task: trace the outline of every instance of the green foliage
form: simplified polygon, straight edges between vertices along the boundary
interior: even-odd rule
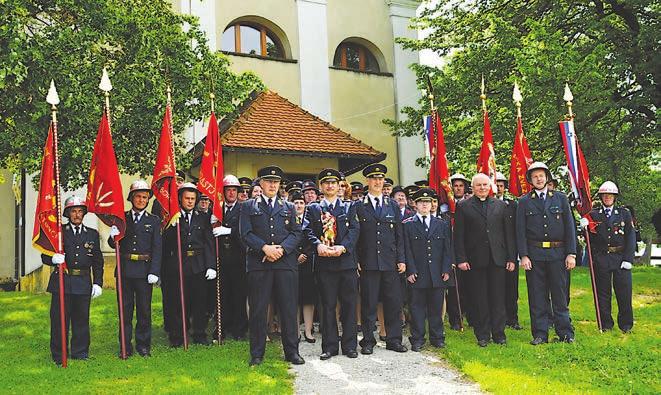
[[[188,351],[181,349],[171,349],[161,325],[161,291],[154,292],[152,315],[153,319],[152,358],[143,358],[136,355],[125,361],[118,359],[116,292],[104,289],[104,295],[92,301],[90,316],[91,328],[90,360],[86,361],[70,360],[69,367],[65,370],[58,368],[51,362],[49,344],[49,315],[50,295],[20,292],[0,293],[0,335],[4,341],[0,342],[0,364],[1,392],[6,394],[43,393],[55,394],[180,393],[212,394],[225,393],[274,394],[292,393],[292,379],[278,343],[268,343],[264,364],[256,368],[248,368],[249,352],[248,342],[228,341],[222,346],[203,346],[191,345]]]
[[[507,175],[516,122],[516,109],[511,99],[513,83],[517,80],[523,93],[522,113],[523,125],[534,159],[545,161],[555,173],[565,161],[557,123],[567,111],[563,96],[564,85],[568,82],[573,92],[576,129],[589,165],[594,192],[602,180],[611,179],[620,185],[622,203],[636,206],[639,220],[649,234],[652,230],[649,220],[658,201],[659,172],[650,170],[650,166],[659,162],[661,139],[656,123],[661,100],[657,85],[661,53],[658,39],[661,11],[658,3],[650,0],[623,1],[555,1],[533,2],[440,0],[436,8],[423,13],[414,23],[419,27],[428,29],[433,33],[424,40],[400,40],[408,49],[430,49],[447,58],[447,63],[439,69],[414,65],[421,89],[425,88],[424,77],[431,74],[437,106],[444,126],[451,172],[473,173],[482,138],[482,116],[480,100],[480,77],[485,76],[487,100],[499,170]],[[410,107],[402,109],[409,119],[403,122],[385,121],[395,133],[406,135],[422,133],[421,120],[430,107],[426,97],[420,96],[421,111]],[[650,195],[656,195],[656,200],[649,202]]]
[[[228,113],[253,90],[262,86],[255,74],[236,75],[229,70],[227,57],[211,51],[195,17],[174,13],[168,0],[0,0],[0,136],[0,166],[16,172],[25,167],[29,174],[38,172],[50,117],[50,109],[45,99],[50,80],[55,81],[61,101],[58,108],[62,186],[68,189],[74,189],[86,183],[92,149],[104,103],[103,92],[98,88],[102,67],[107,66],[113,86],[110,98],[112,132],[120,170],[129,174],[151,175],[166,101],[166,86],[172,87],[173,119],[178,155],[178,167],[185,168],[192,158],[185,152],[184,129],[194,121],[207,118],[210,110],[209,93],[213,88],[216,99],[216,112],[221,116]]]
[[[451,331],[446,332],[447,347],[439,354],[471,379],[477,381],[483,390],[497,394],[552,393],[563,394],[622,393],[653,394],[661,392],[659,373],[661,368],[659,350],[659,332],[661,328],[658,318],[661,313],[661,295],[658,288],[661,273],[658,268],[636,266],[633,270],[633,303],[635,323],[632,333],[622,334],[617,328],[609,332],[599,333],[596,324],[589,273],[586,268],[577,268],[572,272],[570,311],[576,334],[576,344],[559,343],[534,346],[527,344],[531,339],[525,277],[521,271],[520,282],[519,319],[525,329],[520,331],[506,330],[508,343],[505,347],[492,344],[483,349],[478,347],[474,336],[470,328],[462,333]],[[617,320],[617,305],[613,296],[613,317]]]

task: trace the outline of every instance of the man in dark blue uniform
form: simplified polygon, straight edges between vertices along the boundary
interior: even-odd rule
[[[431,189],[422,188],[412,195],[416,205],[417,214],[404,220],[403,225],[406,249],[407,280],[410,284],[411,341],[411,350],[417,352],[421,350],[425,342],[425,321],[429,322],[429,341],[432,346],[440,348],[445,347],[445,340],[442,317],[442,311],[445,291],[453,259],[451,230],[448,222],[437,217],[431,215],[431,204],[434,193]]]
[[[276,195],[284,172],[278,166],[269,166],[258,170],[259,183],[263,191],[263,196],[245,201],[241,206],[239,228],[242,241],[247,247],[246,264],[248,274],[249,294],[250,358],[249,366],[261,365],[264,356],[267,331],[267,307],[274,292],[276,296],[276,303],[280,319],[283,347],[286,360],[294,364],[301,364],[305,363],[298,351],[297,319],[298,277],[297,246],[301,243],[303,236],[301,225],[296,220],[296,213],[292,203],[284,201]]]
[[[373,353],[373,348],[376,344],[373,331],[380,291],[383,299],[386,333],[386,349],[398,352],[406,352],[407,348],[402,343],[401,311],[402,307],[402,292],[398,274],[406,271],[403,230],[402,231],[400,210],[397,203],[382,194],[384,179],[387,169],[383,164],[371,164],[362,171],[367,180],[367,194],[362,200],[355,203],[357,216],[360,222],[360,234],[358,244],[358,258],[361,268],[360,282],[361,294],[361,315],[363,338],[360,343],[362,353],[368,355]]]
[[[603,330],[613,329],[614,323],[611,313],[612,288],[614,289],[618,306],[618,327],[625,333],[631,331],[634,323],[632,305],[632,280],[631,271],[636,245],[635,230],[631,213],[627,208],[614,206],[619,191],[615,183],[607,181],[600,186],[598,193],[603,206],[598,209],[593,209],[590,215],[593,221],[597,223],[595,231],[590,234],[592,255],[594,262],[596,283],[600,314]]]
[[[132,355],[133,350],[131,342],[133,329],[132,324],[134,309],[136,314],[135,340],[137,352],[143,357],[150,356],[151,336],[151,305],[153,285],[159,281],[161,263],[162,249],[160,218],[145,211],[153,192],[144,180],[137,180],[131,184],[128,199],[132,205],[132,209],[124,213],[127,226],[124,237],[119,241],[121,257],[120,261],[122,276],[125,342],[127,356]],[[108,241],[111,248],[115,248],[114,237],[119,234],[119,230],[113,226],[110,231],[110,237]],[[119,339],[121,347],[121,334]]]
[[[519,269],[518,259],[515,260],[515,270],[506,272],[505,290],[506,325],[515,330],[519,330],[523,329],[518,320],[518,299]],[[506,191],[508,187],[508,181],[502,173],[497,172],[496,181],[497,190],[496,197],[507,205],[507,212],[512,227],[515,226],[516,220],[517,200],[507,196]],[[512,247],[516,248],[516,244]],[[515,228],[512,228],[513,233]]]
[[[535,189],[520,198],[516,215],[516,230],[518,251],[521,259],[520,264],[526,271],[531,321],[532,345],[537,345],[548,342],[549,314],[548,294],[550,292],[554,316],[554,327],[560,341],[574,343],[574,331],[571,323],[567,301],[567,271],[575,268],[576,240],[574,219],[566,196],[562,192],[548,191],[547,180],[551,178],[551,173],[543,162],[534,162],[528,169],[526,175],[527,180]]]
[[[324,198],[320,203],[312,203],[307,207],[304,232],[316,250],[315,263],[315,270],[318,279],[322,303],[322,349],[321,360],[326,360],[339,353],[339,341],[336,314],[336,306],[339,298],[343,333],[341,340],[343,354],[350,358],[356,358],[357,337],[356,304],[358,293],[358,282],[356,254],[356,248],[359,232],[359,225],[354,205],[342,201],[338,195],[341,173],[334,169],[324,169],[317,176]]]
[[[63,216],[69,219],[69,223],[62,226],[63,248],[63,254],[56,253],[52,256],[41,254],[42,262],[47,265],[56,267],[55,271],[51,274],[47,289],[52,294],[50,311],[51,327],[51,334],[50,347],[53,361],[58,365],[62,364],[61,324],[59,302],[59,291],[58,271],[63,269],[64,265],[65,319],[66,338],[68,342],[69,327],[71,326],[71,337],[70,354],[72,359],[87,359],[89,355],[90,336],[89,321],[90,300],[102,294],[103,278],[103,257],[100,250],[98,232],[94,229],[82,225],[84,215],[87,213],[87,207],[80,197],[73,195],[66,200]],[[67,353],[69,353],[69,348],[67,343]]]
[[[210,215],[194,210],[200,194],[193,183],[183,183],[178,190],[178,196],[181,213],[178,222],[167,228],[163,236],[165,249],[164,264],[167,268],[168,276],[167,280],[170,291],[168,300],[164,301],[170,311],[169,338],[171,347],[178,347],[183,344],[184,338],[182,318],[181,293],[179,277],[179,248],[177,236],[177,228],[181,242],[181,251],[184,282],[184,299],[187,318],[192,324],[190,333],[194,343],[204,345],[210,344],[206,334],[208,319],[206,306],[208,285],[207,281],[215,280],[217,276]]]

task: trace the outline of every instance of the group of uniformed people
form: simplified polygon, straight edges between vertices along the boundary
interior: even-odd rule
[[[119,242],[126,354],[136,352],[143,357],[150,356],[152,327],[151,308],[153,284],[160,284],[163,294],[164,325],[171,347],[181,347],[187,335],[197,344],[211,344],[206,334],[210,317],[217,326],[215,293],[220,287],[222,338],[244,339],[249,331],[251,366],[262,364],[272,315],[277,315],[285,358],[294,365],[305,362],[298,352],[300,304],[305,322],[305,339],[310,342],[315,305],[320,305],[321,361],[342,354],[351,358],[374,353],[377,316],[387,351],[406,352],[401,333],[406,316],[404,307],[407,303],[411,350],[421,351],[429,326],[428,342],[435,347],[445,347],[443,317],[446,306],[451,329],[461,330],[465,315],[480,347],[506,343],[505,326],[522,329],[518,321],[518,266],[526,270],[533,346],[548,342],[550,325],[554,327],[560,341],[575,341],[568,306],[569,271],[576,265],[576,224],[566,195],[549,187],[552,176],[546,165],[537,161],[528,168],[527,179],[534,189],[517,200],[505,195],[507,180],[499,173],[495,195],[489,177],[478,173],[470,181],[460,173],[451,178],[456,207],[453,213],[423,181],[405,188],[393,185],[383,164],[371,164],[362,171],[367,184],[348,183],[338,169],[323,169],[315,181],[283,183],[284,171],[275,165],[258,170],[256,181],[227,174],[223,181],[223,220],[212,216],[208,197],[201,196],[194,184],[179,180],[180,225],[161,230],[160,207],[156,202],[150,214],[146,209],[153,192],[145,181],[137,180],[131,186],[127,197],[133,207],[125,213],[126,233]],[[63,215],[70,221],[63,225],[64,253],[42,257],[44,264],[56,266],[47,290],[51,293],[51,351],[54,362],[61,363],[57,272],[66,260],[65,282],[67,334],[71,323],[71,358],[86,359],[89,354],[89,301],[102,293],[103,263],[98,232],[81,224],[88,209],[80,198],[73,196],[66,200]],[[604,183],[598,191],[603,207],[593,209],[590,230],[603,329],[612,329],[610,298],[614,286],[619,309],[618,326],[626,333],[633,327],[631,269],[636,240],[629,210],[614,205],[619,189],[611,182]],[[108,245],[114,248],[119,229],[111,227]],[[178,255],[182,254],[183,280],[180,285]]]

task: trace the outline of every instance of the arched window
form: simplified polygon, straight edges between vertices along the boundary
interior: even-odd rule
[[[368,48],[363,45],[357,43],[345,41],[338,46],[335,52],[333,63],[335,67],[359,71],[374,72],[380,72],[379,65],[375,56]]]
[[[285,58],[285,52],[279,39],[274,33],[264,26],[250,22],[237,22],[226,29],[223,34],[220,48],[224,51],[247,54],[276,58]]]

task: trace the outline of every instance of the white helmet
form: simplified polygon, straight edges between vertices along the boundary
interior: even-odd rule
[[[456,180],[460,180],[466,182],[464,183],[469,184],[470,183],[468,179],[462,174],[460,173],[456,173],[450,177],[450,183],[452,183]]]
[[[531,175],[534,170],[544,169],[545,173],[546,173],[547,181],[549,181],[554,178],[553,177],[548,167],[545,163],[541,162],[533,162],[528,168],[526,172],[526,179],[530,184],[531,182]]]
[[[88,210],[84,200],[78,196],[74,195],[72,195],[65,200],[65,203],[63,211],[63,216],[67,218],[69,218],[69,210],[72,208],[77,207],[81,207],[84,209],[84,213],[86,214]]]
[[[614,182],[610,181],[606,181],[599,187],[598,194],[612,194],[617,195],[619,194],[619,190],[617,186]]]
[[[241,185],[237,177],[231,174],[229,174],[223,178],[223,187],[236,187],[240,189]]]
[[[497,172],[496,175],[496,181],[502,181],[507,183],[508,181],[505,177],[503,173],[499,172]]]
[[[130,186],[130,187],[127,199],[129,201],[131,201],[133,193],[138,192],[148,192],[150,199],[153,195],[153,192],[146,181],[141,179],[134,181]]]

